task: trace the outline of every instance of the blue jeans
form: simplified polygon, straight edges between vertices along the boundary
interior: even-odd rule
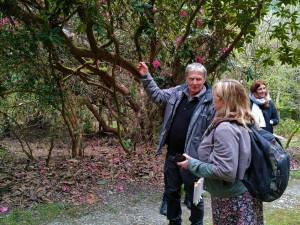
[[[191,202],[192,202],[193,196],[194,186],[194,182],[198,180],[198,177],[197,177],[187,170],[183,170],[179,168],[174,160],[174,157],[170,155],[167,155],[164,168],[165,184],[165,189],[167,201],[167,217],[171,224],[180,225],[182,221],[181,216],[182,212],[181,207],[181,187],[184,182],[186,192],[187,192]],[[203,200],[201,200],[198,205],[192,204],[191,210],[191,214],[189,218],[192,225],[203,225],[204,207]]]

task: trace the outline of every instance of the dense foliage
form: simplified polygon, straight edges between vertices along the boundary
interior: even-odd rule
[[[48,0],[22,1],[0,0],[0,58],[0,94],[5,101],[1,101],[1,114],[7,123],[2,126],[18,131],[17,127],[28,124],[32,120],[38,118],[52,127],[65,127],[71,139],[72,147],[72,156],[82,155],[82,133],[87,129],[92,129],[95,125],[90,122],[90,118],[97,121],[97,130],[115,134],[126,152],[134,148],[135,143],[144,139],[151,140],[159,113],[157,109],[143,100],[143,93],[138,83],[136,65],[141,60],[148,62],[151,70],[161,87],[177,84],[183,80],[182,72],[187,64],[194,61],[203,63],[208,69],[211,83],[221,77],[232,65],[233,52],[247,52],[247,44],[252,43],[255,37],[263,33],[267,34],[270,41],[274,41],[275,45],[261,45],[253,50],[253,60],[262,59],[261,66],[288,64],[294,66],[299,65],[299,3],[295,0],[232,0],[226,1],[212,0],[208,1],[202,0],[177,1],[165,0],[119,0],[115,1],[105,0],[70,0],[66,1]],[[243,80],[254,78],[248,65],[246,73],[241,73]],[[271,16],[275,19],[260,31],[260,24]],[[247,65],[254,63],[250,59]]]

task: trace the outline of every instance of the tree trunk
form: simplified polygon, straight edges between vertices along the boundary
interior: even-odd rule
[[[75,96],[71,96],[71,94],[67,93],[63,96],[62,110],[61,112],[66,125],[67,125],[68,130],[71,138],[72,148],[71,157],[74,158],[78,156],[83,156],[82,145],[82,140],[83,142],[82,135],[82,129],[80,125],[78,116],[76,112],[76,108],[77,108],[75,99]]]

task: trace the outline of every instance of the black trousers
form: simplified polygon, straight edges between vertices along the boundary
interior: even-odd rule
[[[167,155],[164,168],[165,184],[165,190],[167,201],[167,217],[171,224],[180,225],[182,221],[181,216],[182,212],[181,207],[181,187],[184,182],[186,192],[187,192],[191,202],[192,202],[193,196],[194,186],[194,182],[198,180],[198,178],[190,172],[188,170],[184,170],[180,169],[174,160],[174,157],[171,155]],[[198,205],[192,204],[191,210],[191,214],[189,219],[192,225],[203,225],[204,207],[202,199]]]

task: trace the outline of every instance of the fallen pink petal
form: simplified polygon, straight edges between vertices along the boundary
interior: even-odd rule
[[[62,188],[63,193],[64,192],[68,192],[68,187],[64,185]]]
[[[8,212],[9,210],[9,208],[7,207],[2,206],[1,205],[0,210],[1,215],[3,212],[3,214]]]
[[[124,192],[124,186],[121,184],[117,184],[116,189],[118,192]]]

